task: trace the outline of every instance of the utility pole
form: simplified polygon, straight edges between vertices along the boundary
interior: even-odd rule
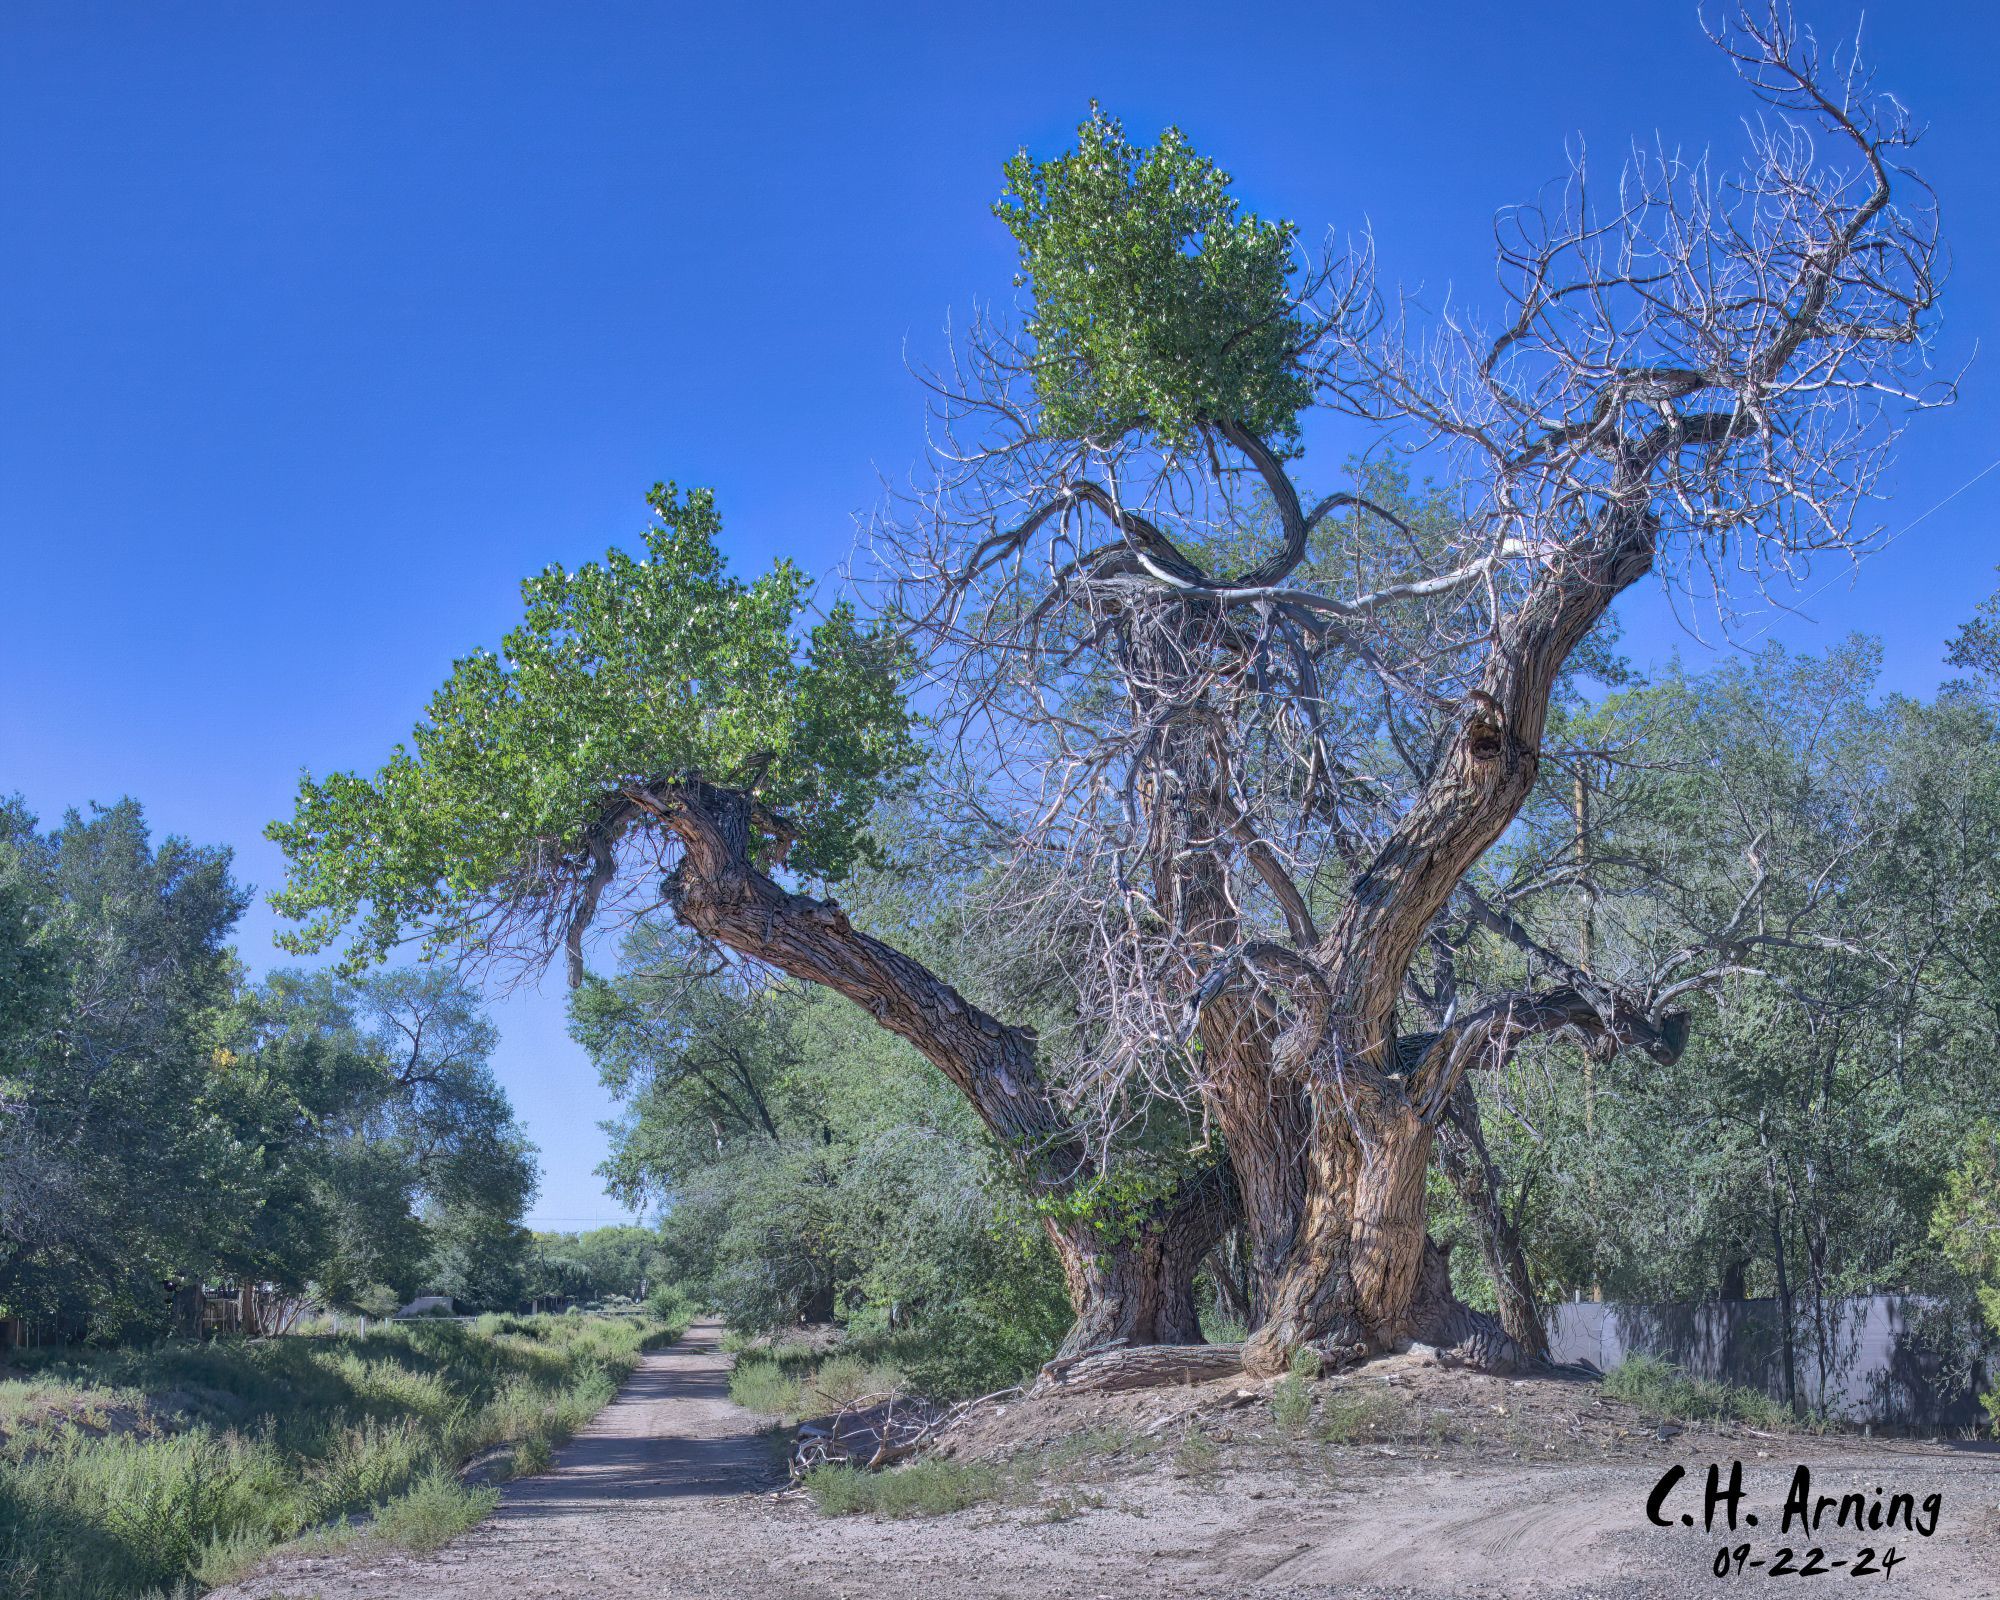
[[[1590,880],[1588,787],[1583,764],[1580,760],[1574,772],[1572,793],[1575,834],[1574,849],[1581,895],[1579,935],[1581,970],[1588,976],[1594,976],[1596,954],[1594,916],[1595,888]],[[1595,1137],[1595,1062],[1591,1051],[1585,1050],[1583,1063],[1584,1109],[1587,1147],[1586,1168],[1587,1190],[1595,1223],[1600,1205]],[[1596,1270],[1596,1252],[1593,1245],[1591,1301],[1602,1302],[1602,1291]]]

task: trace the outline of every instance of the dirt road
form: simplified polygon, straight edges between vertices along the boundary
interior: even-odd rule
[[[340,1557],[294,1558],[225,1594],[228,1600],[704,1600],[938,1600],[947,1596],[1110,1597],[1143,1587],[1177,1595],[1287,1597],[1393,1594],[1425,1600],[1574,1596],[1608,1600],[1761,1592],[1777,1549],[1822,1547],[1835,1592],[1878,1592],[1843,1583],[1861,1547],[1897,1545],[1900,1562],[1880,1592],[1905,1600],[2000,1600],[2000,1457],[1931,1447],[1804,1440],[1772,1444],[1770,1457],[1745,1462],[1745,1509],[1763,1512],[1759,1527],[1725,1537],[1698,1527],[1707,1460],[1695,1459],[1665,1509],[1695,1516],[1697,1526],[1653,1527],[1644,1510],[1666,1462],[1547,1466],[1409,1464],[1387,1451],[1321,1471],[1233,1472],[1218,1482],[1176,1478],[1165,1465],[1083,1498],[900,1522],[824,1518],[799,1498],[772,1499],[774,1454],[758,1420],[730,1405],[717,1327],[698,1323],[679,1347],[647,1356],[615,1403],[563,1451],[553,1472],[509,1485],[496,1516],[434,1557],[418,1560],[361,1547]],[[1942,1496],[1932,1537],[1825,1529],[1811,1539],[1776,1535],[1778,1513],[1797,1463],[1810,1462],[1816,1495],[1875,1490]],[[1710,1570],[1724,1542],[1768,1563],[1722,1581]]]

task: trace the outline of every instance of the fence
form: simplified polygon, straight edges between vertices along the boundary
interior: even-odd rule
[[[1972,1425],[1984,1415],[1978,1399],[1988,1371],[1978,1348],[1961,1348],[1955,1360],[1934,1330],[1938,1307],[1919,1296],[1874,1295],[1827,1302],[1816,1318],[1801,1309],[1792,1344],[1798,1398],[1809,1408],[1851,1421],[1890,1426],[1955,1429]],[[1649,1304],[1576,1303],[1554,1306],[1549,1313],[1552,1355],[1560,1361],[1588,1360],[1608,1372],[1630,1354],[1648,1354],[1671,1362],[1695,1376],[1714,1379],[1786,1398],[1783,1328],[1776,1300]]]

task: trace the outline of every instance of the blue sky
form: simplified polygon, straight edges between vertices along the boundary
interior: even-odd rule
[[[1564,141],[1581,135],[1606,164],[1633,134],[1732,150],[1747,102],[1681,3],[1351,6],[697,6],[572,3],[115,4],[10,0],[0,16],[0,779],[51,820],[67,805],[138,795],[158,828],[235,847],[240,876],[268,890],[280,869],[261,827],[288,807],[299,767],[374,766],[457,656],[510,624],[524,573],[586,558],[643,525],[642,489],[663,476],[716,486],[743,567],[786,554],[824,570],[848,553],[854,515],[914,458],[923,405],[903,361],[937,352],[946,312],[1008,291],[1009,243],[988,210],[1007,153],[1057,148],[1094,95],[1146,140],[1172,120],[1235,173],[1248,203],[1317,231],[1373,225],[1386,276],[1488,294],[1491,214],[1561,171]],[[2000,471],[1962,487],[2000,456],[2000,365],[1975,362],[1960,405],[1912,432],[1881,519],[1909,532],[1770,633],[1809,649],[1858,628],[1884,637],[1888,684],[1921,693],[1938,681],[1942,640],[1993,585]],[[1919,161],[1939,191],[1954,255],[1944,349],[1961,359],[2000,330],[2000,149],[1987,94],[2000,17],[1990,4],[1905,2],[1877,12],[1866,35],[1884,81],[1932,124]],[[594,1176],[608,1104],[563,1028],[557,980],[501,1002],[500,1074],[544,1156],[543,1222],[613,1217]],[[1692,645],[1650,593],[1625,603],[1630,652],[1643,662]],[[261,905],[242,927],[242,952],[260,970],[279,962]],[[1856,6],[1807,5],[1825,33],[1852,31]]]

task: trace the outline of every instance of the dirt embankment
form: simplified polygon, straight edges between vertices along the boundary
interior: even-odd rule
[[[1610,1600],[1758,1591],[1784,1547],[1800,1567],[1813,1546],[1841,1589],[1862,1548],[1898,1548],[1887,1592],[1902,1597],[2000,1598],[2000,1456],[1947,1446],[1779,1436],[1738,1428],[1673,1432],[1581,1384],[1495,1380],[1409,1363],[1381,1363],[1315,1389],[1308,1412],[1279,1415],[1268,1384],[1023,1401],[980,1415],[949,1441],[948,1459],[1013,1476],[1011,1492],[951,1516],[896,1521],[824,1517],[805,1496],[779,1494],[773,1438],[727,1399],[728,1362],[711,1323],[645,1361],[621,1395],[544,1476],[511,1484],[493,1519],[424,1561],[368,1549],[315,1559],[294,1557],[227,1593],[227,1600],[498,1600],[737,1600],[938,1600],[939,1595],[1095,1598],[1145,1590],[1199,1596],[1597,1597]],[[1799,1465],[1811,1472],[1814,1496],[1939,1496],[1935,1532],[1858,1532],[1826,1520],[1811,1538],[1777,1533],[1783,1501]],[[1725,1487],[1732,1461],[1743,1462],[1743,1512],[1761,1520],[1732,1534],[1700,1527],[1706,1469],[1718,1462]],[[1718,1550],[1743,1545],[1766,1564],[1719,1581],[1711,1572]],[[1647,1497],[1674,1464],[1688,1469],[1662,1505],[1669,1527],[1648,1522]]]

